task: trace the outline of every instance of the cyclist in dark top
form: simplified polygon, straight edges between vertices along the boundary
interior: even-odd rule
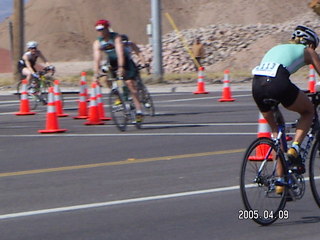
[[[315,50],[319,43],[319,39],[316,33],[310,28],[303,26],[297,26],[292,35],[290,43],[277,45],[268,51],[263,58],[259,66],[253,69],[253,80],[252,91],[254,99],[259,109],[271,127],[273,134],[275,138],[278,130],[269,105],[264,104],[263,99],[272,98],[277,100],[285,107],[289,110],[299,113],[300,117],[293,142],[287,153],[289,160],[298,168],[302,174],[305,170],[301,158],[299,154],[300,150],[300,146],[311,125],[314,113],[313,106],[307,95],[289,80],[289,76],[305,65],[312,64],[320,75],[320,60],[318,55]]]
[[[136,109],[137,121],[142,121],[143,115],[141,106],[138,97],[137,90],[134,83],[137,74],[137,70],[135,65],[130,56],[125,50],[122,41],[121,37],[118,33],[109,31],[110,24],[109,21],[103,19],[96,21],[95,28],[99,36],[93,43],[94,67],[93,66],[94,74],[93,80],[98,82],[98,78],[100,70],[100,65],[104,55],[106,56],[107,60],[110,64],[112,72],[117,72],[118,76],[123,77],[131,93],[133,101],[135,105]]]
[[[30,41],[26,43],[27,49],[27,50],[23,55],[21,60],[19,60],[18,64],[18,68],[21,75],[25,76],[29,83],[32,77],[33,76],[37,78],[39,78],[39,77],[36,72],[37,72],[36,68],[35,68],[38,57],[44,62],[46,66],[50,65],[42,53],[38,48],[38,43],[34,41]]]
[[[132,53],[133,53],[138,57],[139,65],[147,67],[149,67],[149,64],[147,64],[143,55],[141,52],[140,48],[137,45],[137,44],[129,40],[128,36],[126,34],[122,34],[121,36],[125,51],[126,51],[130,58],[132,58]]]

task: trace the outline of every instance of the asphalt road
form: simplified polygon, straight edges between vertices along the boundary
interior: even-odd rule
[[[289,218],[280,220],[268,227],[262,227],[250,220],[239,220],[239,213],[243,208],[238,185],[241,161],[246,147],[257,135],[258,112],[248,92],[233,92],[234,102],[219,103],[220,93],[211,93],[207,95],[194,95],[188,92],[164,93],[153,92],[156,109],[156,117],[146,117],[143,128],[139,130],[132,126],[124,133],[118,131],[111,121],[99,126],[84,126],[85,120],[75,120],[71,117],[77,115],[77,95],[65,95],[66,102],[64,112],[71,116],[58,119],[60,127],[69,130],[64,133],[49,135],[40,134],[36,131],[45,128],[46,114],[46,107],[40,107],[34,116],[15,116],[20,107],[15,95],[0,96],[0,225],[1,239],[6,240],[95,240],[110,239],[114,240],[131,239],[165,240],[178,239],[184,240],[235,239],[239,240],[280,238],[285,239],[319,239],[320,212],[312,198],[308,181],[305,196],[301,201],[287,203],[286,209],[289,213]],[[285,112],[286,120],[294,120],[295,115]]]

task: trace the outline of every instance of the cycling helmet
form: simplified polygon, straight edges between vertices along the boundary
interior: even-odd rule
[[[109,28],[110,26],[110,22],[108,20],[102,19],[100,20],[98,20],[95,25],[96,30],[102,30],[106,28]]]
[[[29,41],[29,43],[28,41],[26,45],[28,49],[33,48],[37,48],[38,44],[36,41]]]
[[[295,30],[292,35],[292,39],[298,38],[297,37],[301,39],[300,42],[303,44],[307,44],[312,43],[315,47],[316,49],[319,44],[319,38],[317,34],[311,29],[307,27],[299,25],[299,26],[296,27]]]
[[[124,34],[123,35],[122,33],[121,38],[123,42],[128,42],[129,40],[128,36]]]

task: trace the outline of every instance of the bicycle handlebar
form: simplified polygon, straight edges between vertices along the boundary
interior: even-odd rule
[[[53,76],[55,73],[55,67],[52,65],[45,67],[40,71],[36,72],[40,75],[38,76],[42,76],[50,72],[51,72],[51,76]]]
[[[141,65],[139,65],[141,64],[137,65],[138,72],[139,71],[145,68],[146,69],[148,74],[150,74],[150,65],[149,64]]]
[[[103,77],[107,76],[109,78],[106,80],[110,81],[121,80],[123,80],[123,77],[121,77],[117,76],[116,78],[108,76],[110,75],[106,73],[99,73],[97,76],[98,79],[102,77]]]

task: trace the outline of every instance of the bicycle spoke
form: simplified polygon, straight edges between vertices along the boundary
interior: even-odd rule
[[[109,103],[111,116],[118,129],[121,131],[125,131],[126,129],[128,118],[127,114],[128,116],[127,110],[123,101],[118,91],[111,91],[110,95],[109,96]]]
[[[320,148],[320,141],[318,140],[314,143],[310,157],[309,173],[310,181],[311,188],[313,196],[318,206],[320,207]]]
[[[150,116],[154,116],[155,115],[155,111],[153,102],[152,98],[150,94],[145,86],[143,86],[139,89],[138,94],[139,92],[139,98],[140,102],[142,105],[144,109],[145,114]]]
[[[241,172],[241,178],[240,185],[242,197],[246,210],[255,212],[256,216],[251,219],[262,225],[266,225],[270,224],[276,220],[278,216],[278,212],[284,208],[286,200],[285,198],[287,190],[286,187],[280,187],[275,185],[275,183],[282,173],[280,166],[284,165],[284,159],[282,154],[276,154],[275,147],[271,139],[265,138],[260,138],[253,142],[246,152],[243,162]],[[280,190],[281,188],[282,192],[276,192]]]

